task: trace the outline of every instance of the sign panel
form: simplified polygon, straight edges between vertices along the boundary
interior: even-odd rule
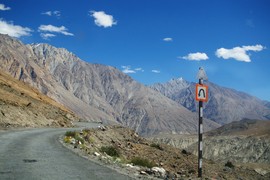
[[[207,102],[208,100],[208,86],[199,84],[196,84],[196,100],[199,101]]]
[[[205,71],[204,70],[202,66],[201,68],[200,66],[199,71],[197,75],[197,79],[208,80],[208,78]]]

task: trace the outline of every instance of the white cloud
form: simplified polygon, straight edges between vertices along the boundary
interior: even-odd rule
[[[61,16],[61,12],[59,11],[48,11],[40,14],[44,15],[51,16],[53,15],[57,17],[60,17]]]
[[[48,11],[40,14],[44,15],[52,16],[52,11]]]
[[[62,16],[61,15],[61,12],[59,11],[54,11],[53,14],[58,17]]]
[[[127,74],[134,73],[132,74],[139,72],[144,72],[144,71],[141,67],[133,69],[132,70],[131,66],[127,65],[129,66],[121,66],[122,70],[122,72]]]
[[[163,41],[169,42],[173,41],[173,39],[168,37],[166,38],[164,38]]]
[[[182,57],[179,57],[186,60],[197,61],[205,60],[209,59],[206,53],[202,53],[198,52],[196,53],[190,53],[186,56]]]
[[[156,73],[160,73],[160,71],[158,70],[153,70],[150,72]]]
[[[58,26],[48,25],[40,25],[39,30],[40,32],[44,32],[57,33],[63,34],[69,36],[74,36],[74,34],[73,34],[67,31],[69,30],[64,26],[56,27]],[[48,36],[55,37],[53,36],[52,35],[52,34]]]
[[[11,9],[10,7],[6,7],[4,4],[0,4],[0,10],[4,11],[8,10],[12,10]]]
[[[43,39],[48,40],[48,39],[56,36],[56,35],[49,33],[41,33],[40,35]]]
[[[247,51],[261,51],[266,48],[261,45],[255,45],[253,46],[249,46],[235,47],[231,49],[220,48],[216,50],[216,53],[215,53],[217,57],[225,59],[230,59],[230,58],[234,59],[238,61],[249,62],[251,62],[250,55],[247,54]]]
[[[114,19],[112,15],[109,15],[107,14],[103,11],[90,11],[90,15],[96,19],[94,21],[97,26],[104,27],[104,28],[111,27],[114,25],[118,24],[117,23]]]
[[[122,70],[123,68],[122,72],[127,74],[132,73],[136,73],[136,71],[131,69],[131,67],[129,66],[121,66]]]
[[[140,66],[139,68],[135,68],[134,70],[140,72],[144,72],[144,71]]]
[[[3,34],[8,34],[10,36],[20,38],[22,36],[28,36],[32,35],[29,33],[33,31],[30,28],[24,27],[18,25],[14,25],[11,21],[11,23],[9,23],[1,19],[0,20],[0,33]]]

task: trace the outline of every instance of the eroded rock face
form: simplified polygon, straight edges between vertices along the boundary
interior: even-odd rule
[[[204,147],[203,156],[208,159],[225,161],[229,161],[247,163],[263,163],[270,164],[270,156],[269,158],[270,151],[269,147],[270,139],[266,137],[241,137],[220,136],[216,137],[209,138],[204,140],[203,149]],[[197,153],[197,149],[194,145],[188,148],[195,154]]]
[[[100,121],[112,123],[118,123],[132,128],[142,135],[150,135],[162,132],[173,133],[193,133],[197,131],[197,115],[180,105],[159,93],[135,81],[131,78],[114,67],[87,63],[81,60],[75,55],[62,48],[56,48],[47,44],[39,44],[25,45],[17,40],[4,35],[0,35],[0,69],[25,82],[30,84],[38,89],[42,92],[70,109],[86,121]],[[218,124],[206,119],[205,128],[209,130],[218,127]]]
[[[203,139],[203,157],[207,159],[217,160],[224,162],[228,161],[244,163],[253,163],[270,164],[270,150],[269,146],[270,142],[270,121],[265,121],[244,119],[238,122],[234,122],[225,125],[219,128],[206,133]],[[197,155],[198,145],[198,137],[194,135],[164,135],[162,136],[156,136],[152,138],[155,142],[160,142],[168,144],[178,148],[187,150],[187,151]]]

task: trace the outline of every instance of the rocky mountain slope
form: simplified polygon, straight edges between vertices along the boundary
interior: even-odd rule
[[[204,103],[204,117],[212,120],[220,124],[224,124],[229,123],[233,121],[238,121],[244,118],[255,119],[270,119],[270,111],[269,102],[266,102],[248,94],[231,89],[219,86],[213,83],[209,82],[204,83],[209,86],[209,101],[206,103]],[[195,83],[188,82],[181,78],[173,79],[166,83],[162,84],[160,83],[149,86],[153,89],[161,93],[192,111],[195,112],[198,106],[195,100]]]
[[[236,122],[232,122],[212,131],[207,132],[204,136],[203,143],[203,157],[207,159],[211,159],[217,161],[224,162],[229,161],[242,164],[243,163],[250,166],[259,171],[266,172],[270,172],[270,155],[269,157],[270,151],[269,145],[270,143],[270,121],[252,120],[246,119]],[[167,135],[165,136],[157,136],[153,138],[154,142],[159,143],[164,143],[172,145],[179,148],[183,148],[192,153],[197,155],[198,141],[198,137],[190,135],[191,136]]]
[[[86,63],[73,54],[62,48],[56,48],[47,44],[40,44],[24,45],[19,41],[6,35],[0,35],[0,69],[10,74],[14,77],[35,87],[45,94],[69,108],[84,120],[93,121],[116,122],[132,128],[142,135],[150,135],[162,132],[182,134],[180,133],[193,133],[197,131],[197,115],[168,98],[157,92],[135,81],[125,74],[113,67],[95,64]],[[205,128],[207,130],[218,127],[218,124],[206,119]]]
[[[65,145],[83,156],[93,160],[97,160],[98,163],[105,164],[119,171],[125,171],[123,172],[137,179],[152,179],[156,178],[161,179],[196,179],[197,175],[197,157],[185,150],[179,149],[160,143],[154,143],[139,136],[133,131],[127,128],[117,126],[103,127],[102,126],[98,129],[85,129],[80,132],[67,132],[64,138]],[[256,172],[251,168],[240,165],[230,164],[226,162],[216,162],[203,159],[203,175],[204,179],[267,179],[270,177],[270,173],[266,173],[262,175]]]
[[[74,114],[64,107],[53,100],[44,95],[40,93],[35,89],[30,87],[24,83],[19,81],[8,75],[0,71],[0,128],[25,127],[33,127],[52,126],[56,127],[63,126],[71,126],[72,121],[76,120]]]

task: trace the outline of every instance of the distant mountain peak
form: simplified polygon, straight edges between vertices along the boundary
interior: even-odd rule
[[[181,77],[177,78],[173,78],[168,81],[169,82],[163,83],[159,83],[149,86],[153,89],[160,92],[166,96],[169,97],[171,97],[171,95],[176,93],[177,92],[181,89],[186,88],[190,85],[190,83],[186,81]]]
[[[243,92],[228,88],[219,86],[215,84],[208,81],[206,84],[209,86],[209,101],[205,105],[204,116],[220,124],[224,124],[229,123],[233,121],[238,121],[244,118],[257,119],[265,120],[270,118],[270,107],[269,103],[262,101],[255,97]],[[195,83],[191,83],[184,80],[180,78],[176,79],[172,79],[166,83],[160,84],[160,83],[149,86],[154,90],[158,91],[183,106],[194,112],[197,111],[197,103],[195,100]]]

